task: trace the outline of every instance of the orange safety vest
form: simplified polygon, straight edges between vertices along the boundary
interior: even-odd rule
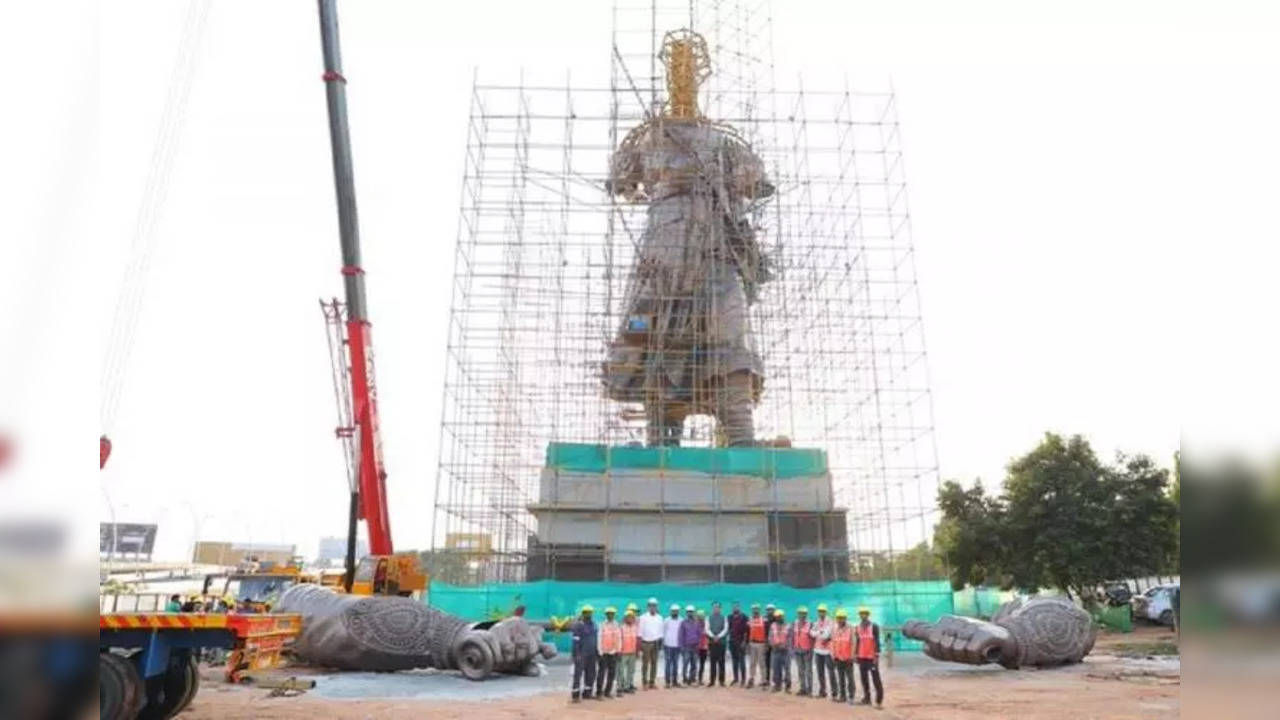
[[[807,651],[812,649],[813,645],[813,639],[809,634],[811,627],[811,623],[807,621],[797,621],[794,623],[795,631],[795,644],[797,649],[801,651]]]
[[[637,625],[624,623],[621,627],[621,650],[622,654],[627,655],[636,654],[638,643],[639,638]]]
[[[617,654],[621,646],[621,631],[618,625],[615,623],[606,622],[600,626],[600,654]]]
[[[763,618],[759,617],[754,617],[749,619],[748,623],[749,627],[749,642],[765,642],[765,622]]]
[[[770,630],[770,645],[774,647],[785,647],[788,627],[785,623],[779,622],[775,622]]]
[[[851,660],[853,655],[853,627],[846,624],[843,628],[837,626],[832,629],[831,646],[832,657],[836,660],[845,661]]]
[[[874,625],[868,622],[865,626],[860,623],[857,627],[857,658],[860,660],[872,660],[876,657],[875,639],[873,631]]]

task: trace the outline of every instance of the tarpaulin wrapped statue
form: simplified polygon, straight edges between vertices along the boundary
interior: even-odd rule
[[[648,446],[679,445],[684,419],[691,415],[713,415],[724,446],[754,445],[753,411],[762,390],[763,368],[751,331],[748,310],[757,299],[760,286],[770,279],[770,268],[749,219],[752,205],[775,194],[761,159],[733,128],[705,117],[698,107],[698,86],[712,72],[706,44],[701,36],[687,29],[667,33],[659,56],[667,71],[668,100],[662,108],[627,134],[612,157],[607,190],[627,202],[647,204],[647,223],[638,243],[624,303],[623,323],[610,347],[604,370],[604,388],[611,399],[645,405]]]

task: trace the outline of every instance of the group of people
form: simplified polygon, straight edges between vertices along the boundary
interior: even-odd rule
[[[691,606],[669,605],[669,616],[660,615],[658,599],[649,597],[645,613],[637,615],[637,605],[629,604],[620,622],[615,607],[604,608],[604,621],[597,623],[592,605],[584,605],[571,629],[573,668],[571,700],[615,698],[636,691],[636,664],[639,657],[641,687],[647,690],[656,688],[659,650],[663,658],[665,688],[726,685],[726,655],[732,668],[732,686],[792,693],[793,663],[797,695],[856,704],[855,667],[863,688],[861,704],[871,705],[873,687],[875,707],[883,705],[883,686],[879,671],[881,647],[880,627],[870,620],[870,609],[858,608],[858,623],[850,623],[846,609],[838,608],[830,618],[826,604],[817,605],[817,618],[810,619],[806,606],[797,607],[795,621],[789,621],[781,608],[751,604],[750,615],[743,613],[738,602],[733,603],[731,613],[723,614],[720,602],[713,603],[710,614]],[[706,666],[710,666],[709,680],[704,683]]]
[[[227,595],[220,597],[211,596],[205,597],[198,594],[191,594],[184,599],[180,594],[174,594],[169,597],[164,611],[173,613],[182,612],[227,613],[233,612],[248,613],[254,612],[252,605],[245,601],[238,602],[234,597]]]

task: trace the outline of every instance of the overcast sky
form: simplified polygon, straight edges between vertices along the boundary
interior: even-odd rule
[[[803,73],[808,88],[897,89],[943,478],[998,480],[1009,457],[1029,449],[1045,430],[1086,434],[1105,458],[1122,449],[1169,461],[1183,434],[1209,444],[1244,443],[1256,448],[1276,438],[1280,229],[1275,210],[1280,192],[1280,24],[1275,3],[1079,2],[776,2],[774,40],[780,86]],[[214,0],[201,41],[122,401],[114,427],[115,455],[101,474],[70,448],[99,434],[94,390],[180,38],[187,2],[119,0],[91,13],[65,14],[60,4],[5,7],[0,27],[8,80],[3,146],[22,172],[4,172],[7,225],[5,302],[29,310],[9,315],[1,328],[19,352],[5,351],[5,422],[23,436],[25,491],[9,498],[75,506],[84,529],[114,513],[119,520],[161,522],[158,554],[181,558],[199,526],[202,538],[296,543],[310,555],[319,536],[345,531],[346,490],[318,298],[342,293],[315,2]],[[444,338],[471,78],[562,78],[567,67],[583,85],[608,82],[609,2],[433,2],[365,0],[339,4],[395,540],[400,547],[426,547],[437,457]],[[27,29],[58,28],[50,38]]]

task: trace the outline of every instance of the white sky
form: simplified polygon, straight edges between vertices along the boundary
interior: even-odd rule
[[[806,88],[884,88],[891,79],[898,95],[943,477],[998,479],[1008,458],[1030,448],[1044,430],[1085,433],[1106,458],[1119,448],[1169,459],[1184,431],[1192,439],[1268,447],[1276,438],[1280,229],[1275,210],[1280,192],[1280,5],[1266,2],[788,2],[774,3],[774,39],[780,86],[803,71]],[[118,520],[161,522],[157,553],[174,558],[186,554],[197,522],[203,538],[296,543],[310,555],[319,536],[345,530],[346,496],[318,298],[342,293],[315,2],[213,1],[164,210],[124,401],[112,432],[117,452],[102,473],[68,451],[98,434],[94,388],[187,5],[173,0],[116,0],[89,14],[52,3],[5,4],[0,21],[7,89],[0,138],[20,170],[2,173],[6,222],[4,268],[5,339],[0,425],[21,435],[23,485],[8,500],[74,508],[85,533],[114,506]],[[606,82],[609,62],[609,2],[347,1],[339,5],[395,540],[400,547],[426,547],[435,475],[446,316],[472,72],[495,80],[514,76]]]

